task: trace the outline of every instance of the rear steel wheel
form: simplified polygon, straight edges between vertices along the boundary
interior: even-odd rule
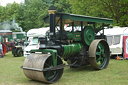
[[[94,40],[91,44],[89,48],[89,61],[91,65],[94,69],[100,69],[98,70],[106,68],[108,65],[110,58],[110,52],[109,47],[106,41],[102,39],[96,39],[98,40]]]

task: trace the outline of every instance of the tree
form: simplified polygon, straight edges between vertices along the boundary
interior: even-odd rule
[[[20,27],[22,27],[24,31],[28,31],[30,29],[35,28],[39,28],[44,26],[43,18],[48,15],[48,9],[52,2],[53,3],[54,1],[54,4],[56,7],[57,12],[64,12],[69,13],[71,12],[70,8],[71,9],[70,5],[64,0],[25,0],[25,4],[21,4],[15,3],[15,2],[11,4],[7,4],[7,6],[5,7],[0,6],[0,22],[2,22],[6,20],[12,20],[14,17],[16,20],[16,22],[18,22]]]
[[[54,4],[56,8],[57,12],[72,13],[71,12],[71,5],[65,0],[54,0]]]
[[[0,6],[0,22],[2,22],[2,19],[4,7]]]
[[[128,20],[127,22],[128,18],[127,19],[128,15],[128,10],[127,12],[128,6],[128,0],[67,0],[71,5],[72,11],[73,13],[85,15],[97,17],[103,17],[110,18],[114,19],[114,25],[125,26],[127,26],[128,24]]]
[[[23,8],[24,8],[24,15],[23,13],[24,19],[22,25],[25,25],[23,27],[26,31],[33,28],[38,28],[43,27],[44,23],[43,22],[43,17],[47,15],[48,13],[47,14],[48,7],[46,3],[46,0],[26,0],[27,4],[26,2]]]
[[[128,26],[128,9],[127,11],[128,7],[128,0],[115,0],[117,1],[113,0],[108,0],[107,2],[104,0],[102,0],[101,3],[102,3],[106,6],[103,8],[108,10],[105,10],[109,12],[107,13],[111,13],[112,18],[115,20],[116,25],[123,26]]]
[[[18,13],[17,15],[18,12],[19,4],[18,4],[14,2],[13,4],[7,4],[7,6],[5,7],[3,7],[3,12],[2,10],[3,15],[0,17],[4,20],[8,19],[11,20],[15,17],[17,17]]]

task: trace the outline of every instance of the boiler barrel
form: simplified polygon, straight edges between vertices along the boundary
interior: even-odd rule
[[[72,55],[74,55],[78,53],[82,50],[83,46],[82,44],[78,43],[75,44],[63,45],[64,51],[62,57],[65,59],[71,56]]]

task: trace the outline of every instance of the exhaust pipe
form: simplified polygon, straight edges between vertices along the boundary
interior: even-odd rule
[[[55,14],[56,10],[54,6],[55,5],[51,5],[49,8],[48,13],[49,11],[49,15],[50,27],[50,31],[49,36],[50,34],[50,39],[51,41],[55,41],[56,38],[55,33],[55,16],[56,18]]]

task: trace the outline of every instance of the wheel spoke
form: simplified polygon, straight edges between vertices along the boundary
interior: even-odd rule
[[[100,57],[96,60],[97,62],[97,63],[103,59]]]
[[[57,70],[50,70],[52,71],[47,71],[44,73],[46,80],[51,80],[56,76],[57,72]],[[52,57],[50,57],[45,63],[45,68],[49,68],[54,66],[52,61]]]
[[[46,67],[50,67],[50,65],[46,63],[45,62]]]
[[[49,79],[53,78],[56,73],[56,71],[49,71],[47,72],[46,73],[46,78]]]
[[[103,58],[101,58],[100,62],[102,65],[103,61]]]
[[[96,59],[98,60],[96,60],[98,64],[99,60],[100,61],[100,65],[99,66],[101,67],[103,65],[105,56],[105,52],[103,44],[99,43],[97,47],[98,47],[98,52],[96,52],[96,56],[97,55],[100,57]]]
[[[101,54],[101,52],[95,52],[97,53],[95,54],[100,56]]]
[[[101,52],[104,53],[105,52],[103,48],[102,48]]]
[[[98,45],[99,50],[101,51],[101,47],[102,46]]]
[[[100,62],[101,63],[100,66],[104,65],[104,61],[105,63],[104,58],[102,58]]]
[[[101,52],[105,53],[104,52],[104,47],[105,46],[101,45]]]

